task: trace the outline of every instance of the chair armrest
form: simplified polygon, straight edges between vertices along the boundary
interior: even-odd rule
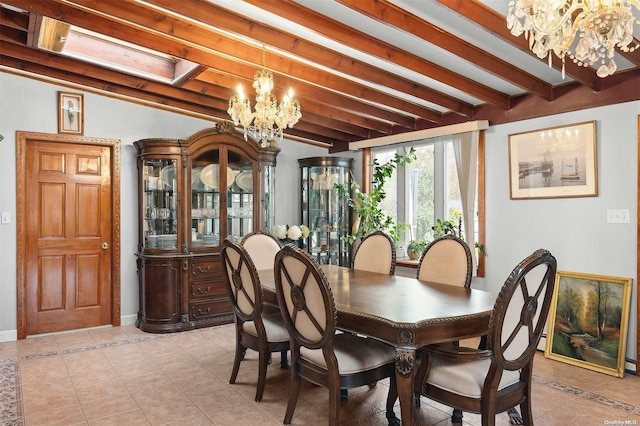
[[[450,345],[430,345],[424,348],[429,354],[445,358],[461,361],[475,361],[491,357],[493,351],[464,347],[458,347]]]

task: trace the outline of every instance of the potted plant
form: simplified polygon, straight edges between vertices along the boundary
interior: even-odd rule
[[[338,190],[339,197],[346,202],[354,211],[357,221],[351,230],[351,234],[344,237],[347,242],[354,243],[359,237],[363,237],[375,231],[380,230],[387,232],[397,245],[410,225],[402,222],[396,222],[393,217],[383,212],[380,204],[386,197],[384,186],[385,182],[391,177],[398,165],[403,167],[416,159],[415,149],[411,147],[407,152],[406,148],[403,155],[397,154],[384,164],[379,164],[376,158],[373,162],[373,177],[372,188],[369,193],[360,192],[360,185],[353,181],[350,190],[345,184],[335,184],[334,188]]]
[[[453,218],[448,220],[437,219],[436,224],[432,227],[434,239],[439,238],[445,235],[451,234],[463,240],[465,239],[462,233],[462,216],[459,210],[456,209],[452,211]],[[485,246],[479,242],[475,242],[474,245],[480,255],[486,255]]]
[[[418,260],[426,248],[428,244],[427,240],[419,239],[417,240],[411,240],[407,246],[407,255],[410,260]]]

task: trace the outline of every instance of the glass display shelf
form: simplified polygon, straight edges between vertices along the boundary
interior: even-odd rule
[[[170,250],[175,250],[178,242],[177,191],[176,160],[159,160],[154,159],[143,161],[143,191],[142,196],[144,244],[147,249]]]

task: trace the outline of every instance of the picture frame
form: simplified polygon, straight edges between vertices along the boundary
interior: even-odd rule
[[[555,288],[551,304],[547,326],[547,338],[544,357],[622,378],[624,373],[626,346],[632,286],[632,279],[628,278],[561,271],[557,271]]]
[[[84,129],[84,117],[83,94],[77,93],[64,92],[60,91],[58,94],[58,133],[72,134],[79,135],[83,135]]]
[[[596,121],[588,121],[564,126],[559,126],[524,132],[509,135],[508,147],[509,153],[509,167],[510,199],[524,199],[576,197],[598,196],[597,174]]]

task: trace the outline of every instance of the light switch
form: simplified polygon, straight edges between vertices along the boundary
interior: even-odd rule
[[[4,224],[9,224],[10,222],[10,212],[2,212],[1,217],[1,223]]]
[[[608,209],[607,212],[607,223],[629,223],[630,220],[629,215],[629,209]]]

